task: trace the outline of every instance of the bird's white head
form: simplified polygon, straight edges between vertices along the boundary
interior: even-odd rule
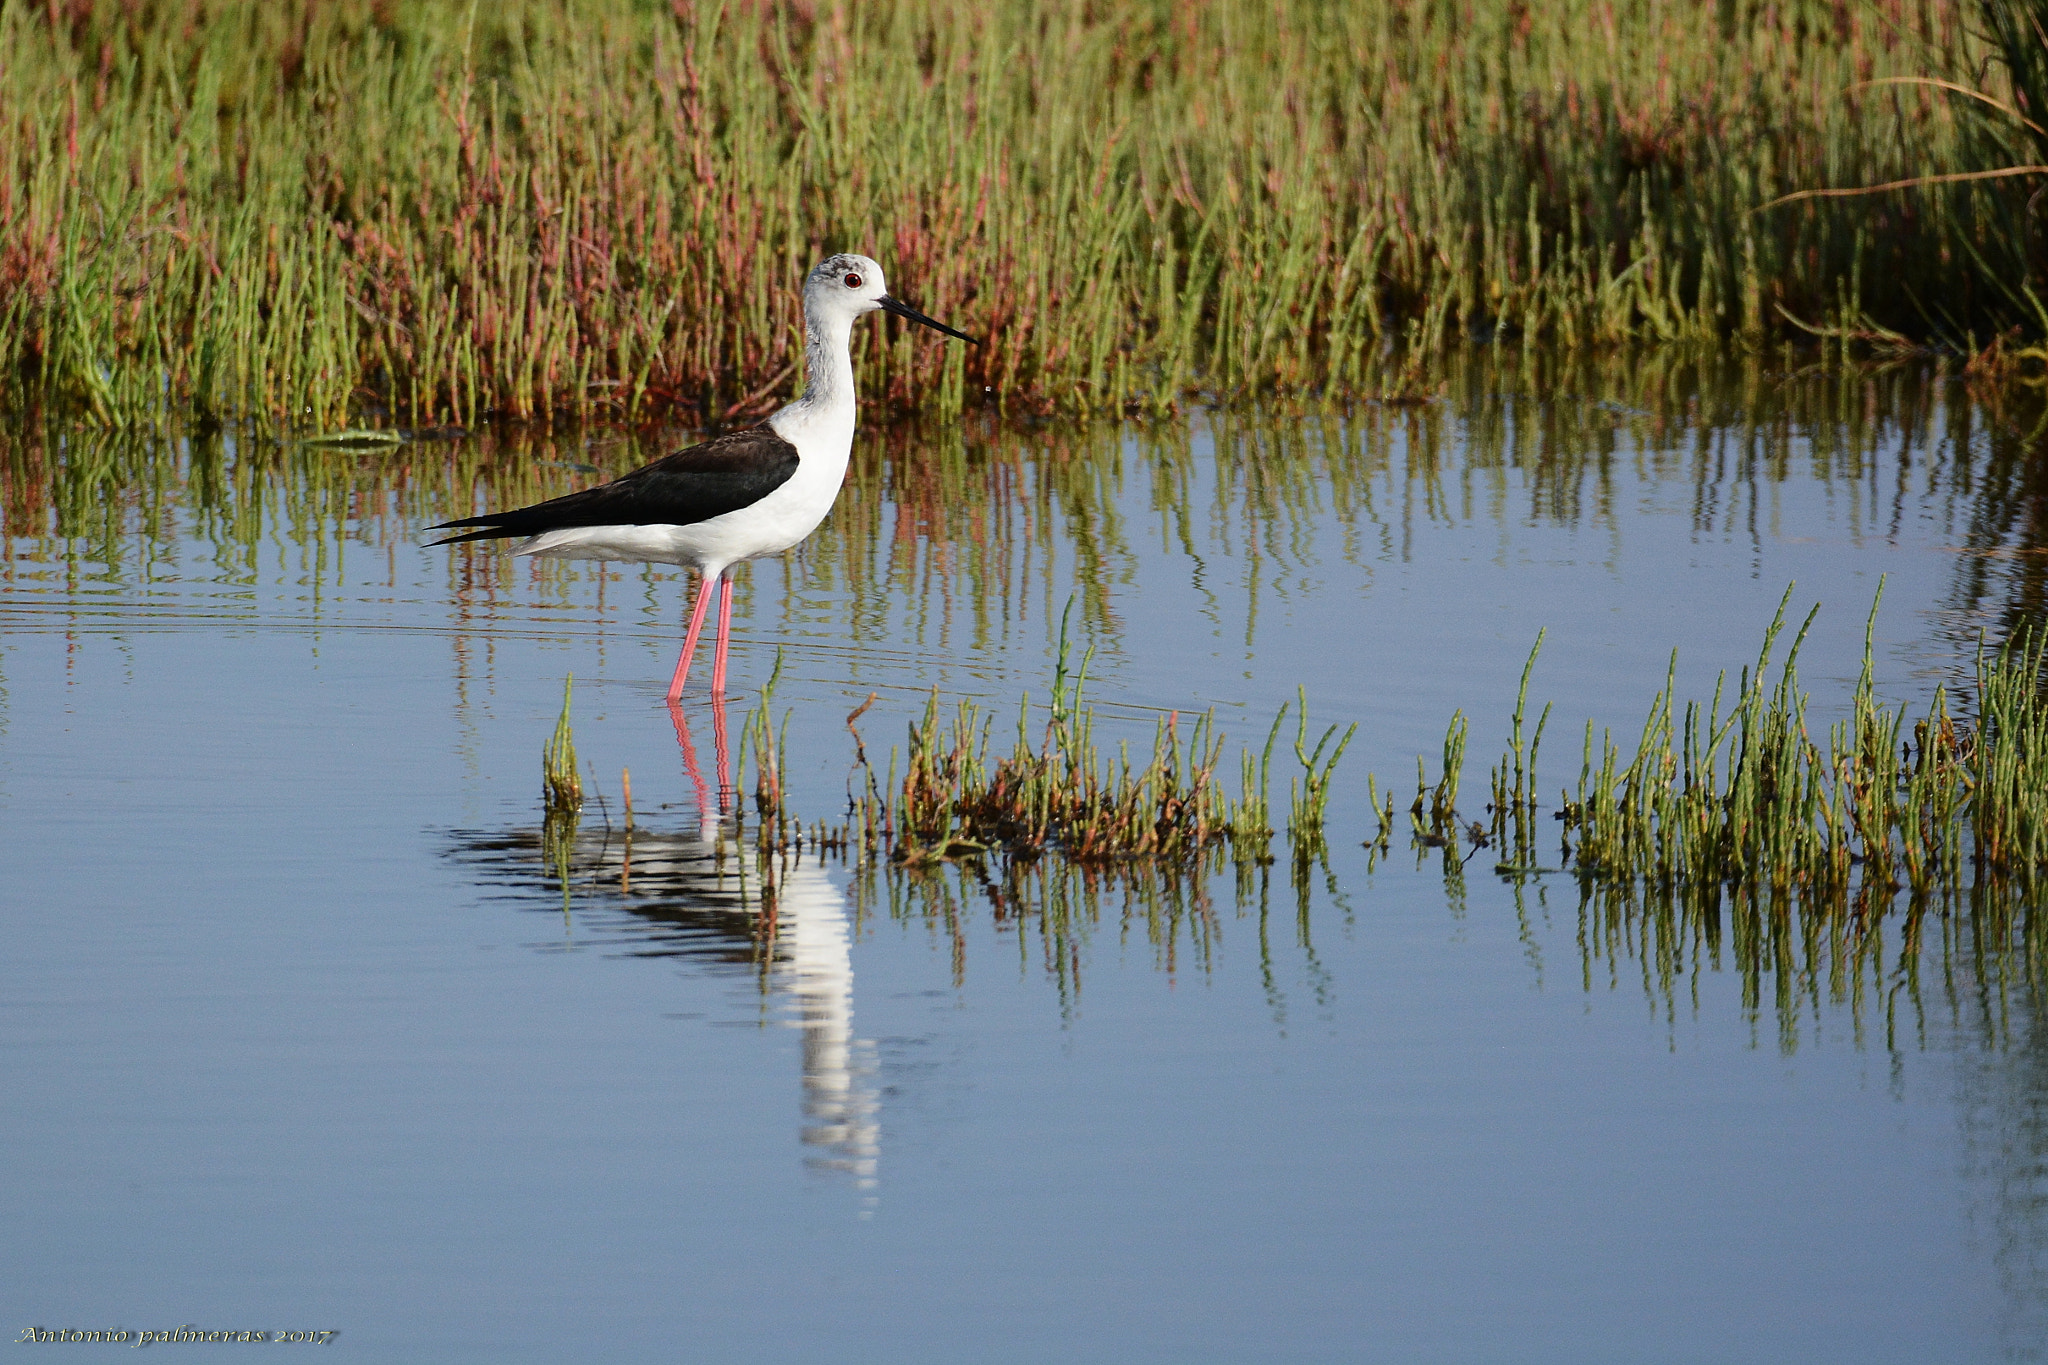
[[[887,295],[887,285],[882,267],[872,258],[854,253],[842,253],[830,257],[815,266],[805,281],[804,296],[807,312],[814,310],[854,317],[879,309]]]
[[[872,258],[855,253],[840,253],[820,262],[807,276],[804,287],[804,303],[807,321],[821,326],[838,320],[843,326],[871,311],[884,310],[975,345],[974,339],[939,322],[889,295],[882,267]]]

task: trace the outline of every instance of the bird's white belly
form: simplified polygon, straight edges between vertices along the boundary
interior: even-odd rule
[[[692,524],[605,525],[557,529],[529,538],[514,548],[516,555],[569,559],[672,563],[714,574],[737,562],[782,553],[808,536],[829,512],[843,481],[848,456],[844,450],[836,454],[805,454],[793,476],[757,503]]]

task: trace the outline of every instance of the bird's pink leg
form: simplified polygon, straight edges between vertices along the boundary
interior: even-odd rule
[[[692,611],[679,661],[667,693],[667,701],[672,704],[679,701],[716,580],[712,575],[700,576],[699,591]]]
[[[714,698],[724,697],[725,687],[732,602],[732,585],[729,573],[721,576],[720,607],[712,683],[712,694]]]

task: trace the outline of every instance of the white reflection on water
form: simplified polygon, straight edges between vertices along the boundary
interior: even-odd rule
[[[802,1142],[808,1168],[850,1176],[860,1190],[875,1186],[880,1156],[880,1103],[873,1044],[854,1037],[852,929],[847,896],[815,858],[766,854],[735,832],[735,799],[723,706],[713,707],[717,797],[703,778],[683,711],[670,708],[682,761],[703,813],[692,830],[662,831],[639,826],[628,817],[615,829],[608,815],[552,816],[539,828],[455,832],[453,853],[479,871],[479,880],[531,908],[559,912],[571,923],[574,948],[610,947],[629,956],[682,958],[717,975],[745,971],[761,997],[781,998],[784,1023],[801,1031]]]
[[[876,1072],[871,1044],[854,1039],[851,929],[845,896],[814,860],[786,870],[774,890],[774,917],[777,942],[787,955],[778,954],[774,980],[793,1000],[794,1026],[802,1030],[803,1142],[813,1150],[806,1163],[817,1169],[848,1172],[863,1189],[874,1186],[879,1159],[879,1093],[870,1080]]]
[[[455,832],[454,855],[477,871],[479,881],[530,909],[569,916],[575,949],[609,949],[626,956],[685,959],[699,973],[749,977],[762,996],[781,999],[783,1022],[801,1032],[802,1142],[811,1168],[848,1174],[862,1190],[874,1186],[880,1150],[879,1096],[872,1043],[855,1038],[851,923],[846,895],[815,859],[764,858],[720,820],[706,819],[695,831],[614,830],[585,818],[570,827]]]

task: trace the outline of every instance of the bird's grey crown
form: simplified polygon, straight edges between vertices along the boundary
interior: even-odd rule
[[[882,267],[874,259],[855,253],[838,253],[816,265],[807,278],[806,286],[816,283],[844,287],[842,281],[847,272],[860,275],[864,284],[883,285]]]
[[[856,312],[872,311],[875,302],[889,292],[889,282],[883,279],[883,267],[879,261],[856,252],[841,252],[836,256],[828,256],[811,269],[803,281],[803,297],[806,306],[837,298],[856,304]],[[860,282],[857,287],[850,287],[847,276],[856,276]]]

